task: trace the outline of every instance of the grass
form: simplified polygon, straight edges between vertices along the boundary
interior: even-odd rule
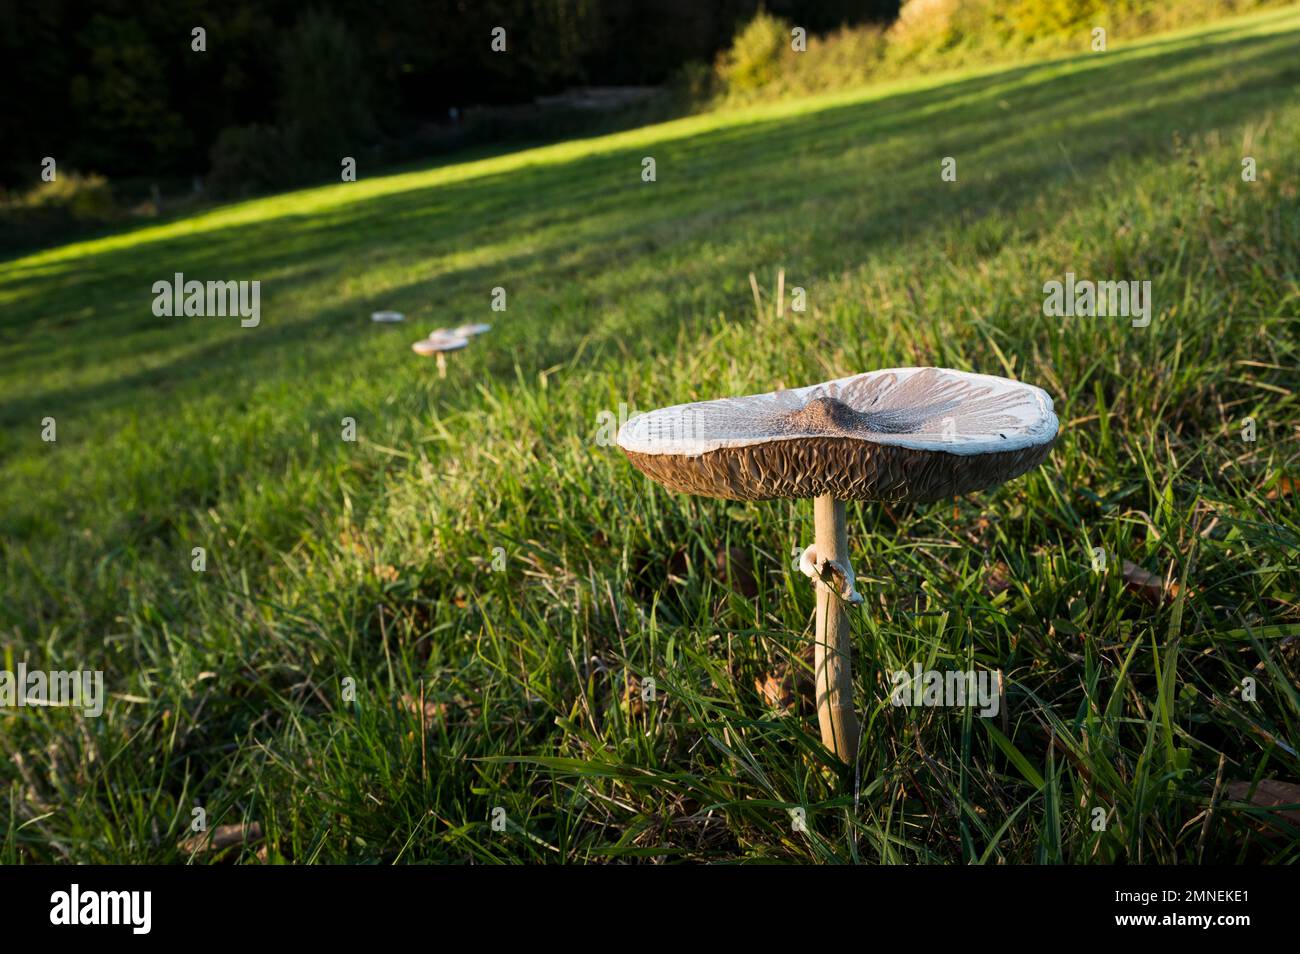
[[[1298,826],[1229,784],[1300,780],[1297,458],[1300,9],[1294,8],[1047,63],[949,76],[687,119],[624,133],[241,203],[0,264],[0,639],[6,668],[103,669],[111,697],[98,720],[66,709],[2,710],[0,860],[105,862],[276,861],[1296,862]],[[847,773],[829,764],[804,688],[814,595],[790,557],[813,533],[808,503],[735,504],[670,495],[597,440],[602,413],[799,385],[864,369],[927,363],[1023,378],[1053,394],[1064,433],[1046,466],[992,493],[925,508],[849,505],[852,556],[868,603],[854,618],[863,748]],[[912,667],[1001,669],[1007,695],[1001,715],[890,706],[888,672]],[[1154,321],[1045,318],[1042,285],[1071,271],[1088,278],[1151,280]],[[151,284],[180,270],[189,278],[261,280],[263,321],[153,317]],[[440,379],[408,350],[413,336],[468,319],[495,324]],[[179,847],[198,805],[213,825],[258,821],[264,840],[216,856]],[[1180,585],[1152,601],[1123,583],[1124,559]],[[776,271],[808,292],[807,312],[775,314]],[[793,688],[790,706],[773,706],[755,688],[773,672]],[[376,308],[405,310],[405,328],[371,326]],[[959,182],[940,182],[941,157],[957,157]],[[1241,156],[1257,159],[1259,181],[1241,181]],[[640,181],[645,155],[656,157],[658,182]],[[44,417],[57,419],[57,443],[40,440]],[[507,311],[489,310],[495,286],[507,290]],[[342,441],[342,418],[355,418],[358,440]]]

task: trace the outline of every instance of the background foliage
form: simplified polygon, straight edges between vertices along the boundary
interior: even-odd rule
[[[899,12],[896,0],[803,2],[780,0],[488,0],[468,5],[450,0],[397,0],[377,6],[355,0],[326,0],[305,7],[285,0],[192,0],[143,6],[121,0],[0,0],[0,68],[9,94],[0,122],[0,252],[49,245],[116,221],[185,214],[221,198],[242,197],[337,177],[343,155],[370,173],[461,149],[597,135],[725,105],[840,89],[939,69],[1070,51],[1099,23],[1118,41],[1269,4],[1275,0],[1191,0],[1171,6],[1148,0],[1018,0],[1010,6],[988,0],[910,0]],[[569,88],[631,85],[654,90],[596,110],[555,95]],[[58,201],[37,177],[44,156],[55,156],[69,181],[59,196],[88,184],[95,196],[81,202]],[[493,25],[508,25],[508,56],[492,52],[488,41]],[[189,32],[197,24],[208,30],[208,52],[192,52]],[[791,50],[791,29],[796,23],[808,31],[806,54]]]
[[[117,177],[188,175],[207,170],[210,150],[225,128],[296,123],[305,148],[334,145],[322,139],[334,125],[355,150],[355,132],[401,135],[420,122],[446,122],[450,107],[524,102],[571,84],[660,84],[685,62],[709,59],[758,8],[759,0],[389,0],[318,0],[308,6],[293,0],[191,0],[146,4],[125,0],[0,0],[0,44],[6,104],[0,115],[0,186],[30,183],[41,157],[55,154],[74,168]],[[895,2],[835,0],[808,5],[774,0],[767,8],[801,17],[813,31],[893,14]],[[510,55],[495,54],[488,47],[493,26],[507,27]],[[207,30],[207,53],[191,51],[191,30],[198,25]]]

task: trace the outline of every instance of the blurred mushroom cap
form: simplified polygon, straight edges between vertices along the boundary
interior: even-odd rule
[[[632,417],[620,430],[617,443],[636,467],[670,489],[698,495],[740,500],[801,499],[829,494],[838,499],[925,502],[988,488],[1023,474],[1046,458],[1059,430],[1051,399],[1042,389],[1004,378],[937,368],[900,368],[870,372],[797,389],[673,406]]]
[[[422,339],[412,344],[412,349],[418,354],[426,356],[444,352],[459,350],[467,347],[468,341],[463,338],[459,338],[448,335],[444,335],[439,337]]]
[[[404,321],[404,314],[396,311],[377,311],[372,313],[372,321],[379,323],[396,323]]]
[[[460,337],[467,338],[483,334],[491,330],[491,325],[482,323],[473,323],[459,326],[452,330],[451,334]]]

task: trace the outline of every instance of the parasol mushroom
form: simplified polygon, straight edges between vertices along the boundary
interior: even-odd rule
[[[468,338],[483,334],[491,330],[491,325],[483,323],[472,323],[459,326],[451,331],[452,334],[460,337]]]
[[[465,348],[468,344],[467,339],[453,335],[441,329],[428,338],[420,340],[412,344],[412,349],[418,354],[424,356],[435,355],[437,359],[438,374],[440,378],[446,378],[446,362],[445,353]]]
[[[621,427],[617,443],[636,468],[671,490],[732,500],[814,499],[815,538],[801,558],[801,570],[813,578],[817,591],[815,670],[818,717],[823,744],[845,762],[855,757],[860,729],[853,708],[848,605],[862,601],[856,590],[847,543],[845,500],[928,502],[992,487],[1025,473],[1045,460],[1059,430],[1051,399],[1042,389],[1003,378],[936,368],[900,368],[865,373],[792,390],[673,406],[634,416]]]
[[[372,322],[383,324],[398,323],[405,321],[403,313],[389,310],[372,312]]]

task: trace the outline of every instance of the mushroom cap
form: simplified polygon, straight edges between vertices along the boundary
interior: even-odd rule
[[[386,311],[377,311],[372,313],[372,321],[379,323],[396,323],[404,321],[404,314],[400,312],[384,310]]]
[[[412,348],[416,353],[426,356],[444,352],[459,350],[467,347],[468,343],[466,339],[446,334],[419,340],[412,344]]]
[[[455,336],[467,338],[485,333],[491,330],[491,325],[482,323],[472,323],[459,326],[450,332]]]
[[[896,368],[865,373],[797,389],[673,406],[634,416],[621,427],[617,443],[636,467],[671,490],[736,500],[801,499],[829,494],[838,499],[926,502],[992,487],[1022,474],[1045,460],[1059,430],[1051,398],[1042,389],[1005,378],[936,368]]]

